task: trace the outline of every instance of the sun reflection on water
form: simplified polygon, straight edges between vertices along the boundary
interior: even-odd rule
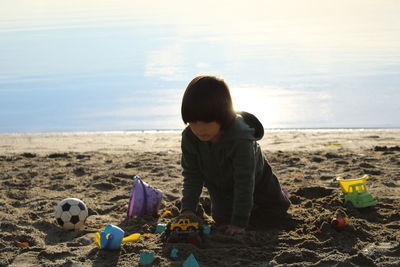
[[[235,110],[241,111],[242,110],[252,113],[258,117],[263,124],[265,128],[278,128],[287,127],[291,125],[302,125],[310,121],[329,121],[332,117],[332,108],[328,101],[331,97],[328,93],[320,92],[309,92],[290,90],[284,88],[274,87],[243,87],[239,88],[232,88],[231,91]]]

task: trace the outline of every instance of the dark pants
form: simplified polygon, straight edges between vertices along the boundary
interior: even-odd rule
[[[291,203],[287,196],[282,190],[279,182],[277,178],[267,160],[265,160],[265,165],[263,177],[256,183],[254,193],[254,206],[262,209],[269,210],[286,213]]]
[[[283,217],[286,213],[291,203],[285,193],[283,193],[281,187],[277,178],[267,160],[265,160],[264,174],[256,182],[253,198],[253,208],[251,213],[252,220],[257,220],[258,214],[265,216]],[[214,192],[209,190],[211,201],[211,210],[214,221],[218,224],[230,224],[232,214],[233,196],[225,193]]]

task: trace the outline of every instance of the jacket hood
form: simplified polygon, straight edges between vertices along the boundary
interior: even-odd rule
[[[262,124],[255,115],[252,114],[244,111],[239,111],[241,112],[237,112],[237,114],[241,115],[246,124],[251,128],[254,129],[254,137],[258,140],[262,139],[262,138],[264,135],[264,128]]]
[[[247,112],[242,111],[236,112],[237,116],[231,126],[229,126],[224,135],[223,140],[241,139],[260,140],[264,135],[264,130],[263,126],[256,116]]]

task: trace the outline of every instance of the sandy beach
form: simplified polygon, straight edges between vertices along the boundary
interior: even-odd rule
[[[201,266],[400,266],[400,130],[295,130],[289,131],[268,131],[259,143],[292,201],[289,218],[282,223],[250,228],[245,235],[231,237],[224,235],[217,229],[205,236],[202,245],[186,243],[168,243],[162,238],[162,234],[154,234],[157,223],[168,223],[177,216],[180,203],[182,180],[180,162],[180,132],[156,132],[50,133],[46,134],[0,134],[0,266],[138,266],[140,252],[150,251],[155,253],[154,266],[182,266],[183,261],[192,253]],[[148,184],[161,190],[164,194],[158,216],[148,216],[127,220],[126,215],[132,181],[136,174]],[[64,231],[55,223],[54,208],[59,201],[69,196],[83,200],[90,210],[85,229],[78,231]],[[336,177],[356,178],[368,174],[367,190],[378,200],[377,206],[360,209],[348,209],[344,207]],[[143,237],[137,242],[123,244],[118,251],[101,250],[93,242],[93,234],[108,224],[113,224],[122,228],[126,234],[140,233]],[[349,222],[341,232],[332,227],[331,219],[338,213],[344,213]],[[208,194],[204,190],[201,203],[207,220],[209,213]],[[179,249],[179,256],[176,260],[169,257],[172,247]],[[160,215],[167,210],[171,211],[172,215]]]

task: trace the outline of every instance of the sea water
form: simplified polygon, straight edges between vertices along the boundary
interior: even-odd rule
[[[200,74],[212,74],[224,78],[230,86],[235,108],[254,113],[267,128],[383,128],[400,127],[400,19],[400,2],[395,0],[377,1],[372,0],[332,1],[307,0],[277,1],[199,1],[65,0],[39,0],[35,1],[1,0],[0,17],[0,132],[114,131],[180,129],[184,127],[180,117],[180,105],[184,90],[191,79]]]

